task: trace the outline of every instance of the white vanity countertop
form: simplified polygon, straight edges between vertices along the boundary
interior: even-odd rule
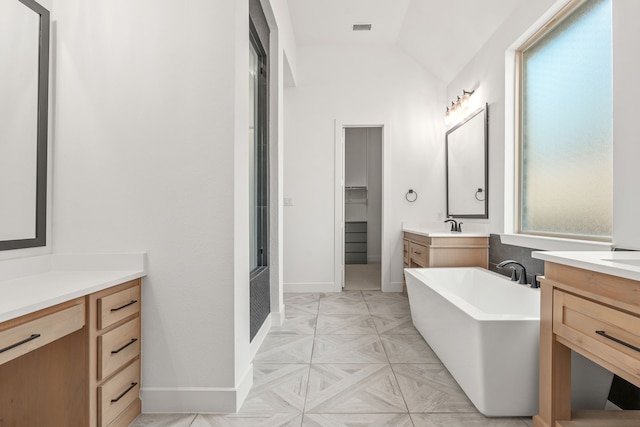
[[[626,251],[536,251],[532,253],[533,258],[583,269],[624,278],[640,281],[640,252]]]
[[[2,322],[96,292],[124,282],[146,276],[146,254],[140,252],[134,254],[110,254],[48,255],[17,260],[0,261],[0,322]]]
[[[428,237],[489,237],[491,233],[474,230],[473,227],[476,224],[470,224],[470,231],[454,232],[448,230],[449,224],[434,224],[432,225],[428,224],[404,223],[402,228],[403,232],[408,232]],[[466,224],[463,224],[463,231]]]

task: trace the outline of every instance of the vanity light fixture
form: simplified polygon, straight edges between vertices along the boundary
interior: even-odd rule
[[[469,109],[469,101],[475,90],[468,91],[464,89],[463,90],[462,96],[457,96],[457,99],[455,101],[451,101],[451,106],[446,106],[445,119],[447,123],[451,123],[453,121],[453,117],[461,115]]]

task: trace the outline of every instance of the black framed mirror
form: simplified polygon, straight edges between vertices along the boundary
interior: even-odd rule
[[[446,147],[447,217],[460,218],[488,218],[488,104],[482,107],[446,132]]]
[[[50,12],[34,0],[7,0],[0,3],[0,27],[3,31],[0,41],[0,144],[0,250],[46,246],[48,105]]]

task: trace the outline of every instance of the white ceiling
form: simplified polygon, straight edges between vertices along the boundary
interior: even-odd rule
[[[478,50],[517,7],[528,0],[287,0],[297,43],[301,46],[309,45],[348,44],[395,45],[407,53],[445,83],[450,82]],[[352,32],[352,25],[358,23],[372,23],[372,32]]]

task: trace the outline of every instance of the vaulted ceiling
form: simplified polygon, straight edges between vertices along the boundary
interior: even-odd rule
[[[518,6],[528,0],[287,0],[297,43],[301,47],[309,45],[363,44],[376,45],[394,45],[407,53],[445,83],[449,83],[505,20],[511,15]],[[352,32],[353,24],[372,23],[372,31]]]

